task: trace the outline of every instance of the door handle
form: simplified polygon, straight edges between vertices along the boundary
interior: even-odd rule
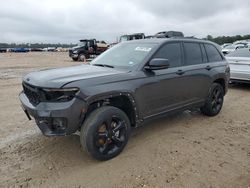
[[[210,69],[211,71],[212,67],[208,65],[208,67],[207,65],[205,69],[209,71]]]
[[[185,72],[182,70],[178,70],[176,73],[176,74],[181,75],[183,75]]]

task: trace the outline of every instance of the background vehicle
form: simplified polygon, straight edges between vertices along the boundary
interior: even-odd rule
[[[85,65],[41,71],[26,75],[23,80],[23,91],[19,96],[26,115],[34,117],[39,128],[46,136],[61,135],[69,135],[81,129],[80,138],[82,147],[97,160],[108,160],[118,155],[124,148],[129,138],[131,127],[137,127],[151,119],[171,112],[180,111],[192,108],[200,108],[202,113],[208,116],[216,116],[222,108],[224,95],[226,95],[229,78],[229,69],[227,61],[214,43],[202,40],[182,38],[172,38],[170,39],[156,39],[138,40],[120,43],[115,46],[93,60],[89,65]]]
[[[228,46],[232,45],[232,43],[223,43],[225,44],[221,45],[221,48],[224,48]]]
[[[8,52],[7,51],[7,49],[5,48],[0,48],[0,53]]]
[[[163,32],[159,32],[156,34],[155,35],[156,38],[164,38],[179,37],[184,37],[184,34],[182,32],[176,31],[161,31]]]
[[[135,40],[144,39],[145,38],[145,34],[143,33],[137,33],[133,34],[127,35],[122,35],[120,38],[119,42],[130,41],[131,40]]]
[[[242,44],[238,44],[236,45],[232,45],[226,46],[226,47],[222,49],[223,54],[228,54],[234,51],[242,48],[246,48],[246,46]]]
[[[78,45],[69,50],[69,56],[75,61],[85,61],[85,60],[90,58],[90,56],[93,56],[100,55],[100,54],[108,49],[108,45],[103,41],[99,42],[96,41],[96,39],[83,39],[85,40],[80,40],[80,44],[79,42]]]
[[[233,82],[243,82],[241,83],[247,82],[245,83],[250,83],[250,49],[246,48],[242,49],[240,49],[233,52],[232,52],[226,56],[227,61],[228,60],[230,67],[230,73],[231,71],[230,77],[230,81]]]
[[[33,52],[42,52],[44,50],[41,48],[31,48],[30,51]]]
[[[56,51],[56,47],[49,47],[41,49],[46,52],[55,52]]]
[[[11,47],[10,52],[22,53],[25,53],[31,51],[27,48],[12,48]]]

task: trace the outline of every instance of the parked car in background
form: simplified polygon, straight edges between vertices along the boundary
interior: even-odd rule
[[[31,48],[30,51],[33,52],[42,52],[44,50],[41,48]]]
[[[10,52],[23,53],[29,52],[31,50],[28,48],[12,48],[11,47]]]
[[[66,48],[58,47],[54,50],[57,52],[66,52],[68,50]]]
[[[225,43],[222,45],[221,46],[222,49],[228,46],[232,45],[232,43]]]
[[[26,75],[23,79],[23,90],[19,96],[24,110],[28,118],[33,117],[41,131],[48,136],[71,135],[80,129],[80,142],[85,151],[98,160],[107,160],[119,155],[127,144],[132,127],[138,127],[149,120],[173,112],[195,108],[199,108],[204,115],[211,116],[216,116],[222,109],[224,96],[227,92],[229,77],[229,66],[223,55],[214,43],[202,40],[182,38],[178,38],[137,40],[119,43],[96,58],[89,64],[64,68],[39,71]]]
[[[248,48],[243,48],[245,49],[240,49],[230,53],[231,54],[226,55],[226,59],[228,60],[231,72],[230,79],[231,82],[245,82],[250,83],[250,49]]]
[[[222,49],[223,54],[228,54],[234,51],[242,48],[244,48],[248,47],[242,44],[238,44],[236,45],[232,45],[226,46],[226,47]]]
[[[4,53],[8,51],[7,50],[6,48],[0,48],[0,53]]]

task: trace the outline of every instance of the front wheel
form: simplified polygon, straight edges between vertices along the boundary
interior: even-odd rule
[[[201,108],[201,112],[206,115],[209,116],[214,116],[218,114],[221,110],[223,104],[224,98],[224,90],[221,84],[215,83],[213,83],[210,89],[209,94],[207,98],[204,106],[202,107]]]
[[[89,154],[96,159],[101,160],[108,160],[117,156],[123,150],[127,143],[130,133],[130,122],[126,114],[121,110],[115,107],[109,106],[104,106],[97,109],[91,113],[82,126],[81,130],[80,137],[81,144],[84,149]]]
[[[83,54],[79,54],[78,59],[79,61],[86,62],[86,56]]]

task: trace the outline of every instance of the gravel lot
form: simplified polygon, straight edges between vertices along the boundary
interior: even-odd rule
[[[45,137],[41,134],[34,121],[28,121],[20,106],[18,95],[21,90],[21,77],[31,71],[48,68],[76,65],[81,63],[72,61],[66,53],[34,53],[23,54],[0,54],[0,158],[0,187],[171,187],[210,188],[215,187],[250,188],[250,85],[238,85],[230,86],[222,111],[217,117],[210,118],[202,115],[197,111],[180,113],[149,123],[143,127],[134,130],[127,146],[120,156],[112,160],[104,162],[95,161],[84,153],[80,146],[78,135],[63,137]]]

